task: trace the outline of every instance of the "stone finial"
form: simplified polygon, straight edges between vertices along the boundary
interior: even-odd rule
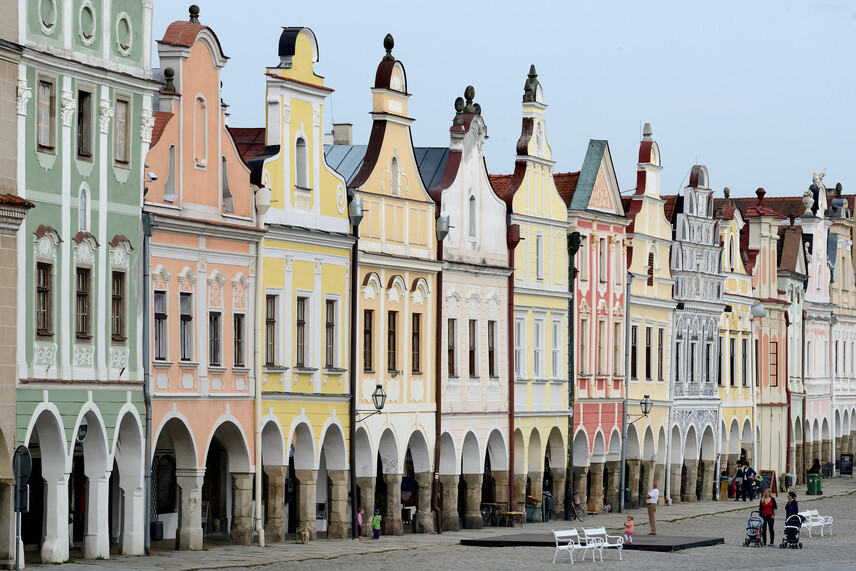
[[[474,106],[474,111],[476,115],[481,116],[481,107],[479,103],[474,103],[473,108]]]
[[[756,195],[758,198],[758,204],[759,206],[763,205],[763,203],[764,197],[766,193],[765,189],[764,189],[760,187],[756,190]]]
[[[813,217],[812,207],[815,201],[812,190],[808,188],[805,192],[803,196],[803,203],[805,207],[805,211],[802,216],[805,217]]]
[[[199,17],[200,10],[199,6],[194,4],[189,7],[189,21],[194,24],[200,24]]]
[[[474,86],[468,85],[464,92],[464,98],[466,99],[466,103],[463,112],[467,114],[475,114],[475,109],[473,105],[473,101],[475,94]]]
[[[173,82],[175,73],[173,67],[167,67],[163,71],[165,85],[161,91],[173,93],[175,92],[175,87]]]
[[[386,60],[392,60],[396,59],[392,55],[392,50],[394,46],[394,39],[392,35],[388,33],[384,38],[383,42],[383,46],[386,51],[386,54],[383,59]]]
[[[646,122],[643,127],[643,141],[652,141],[653,131],[651,124]]]
[[[462,113],[465,107],[465,103],[463,97],[456,97],[454,104],[454,108],[456,112],[455,117],[453,121],[453,125],[463,125],[463,120]]]
[[[530,64],[530,69],[528,75],[530,81],[533,82],[537,79],[537,74],[536,69],[534,64]]]
[[[789,228],[792,229],[794,229],[795,225],[795,215],[792,211],[789,216],[790,224]]]
[[[725,187],[723,190],[724,197],[727,199],[731,198],[730,197],[730,191],[729,187]]]

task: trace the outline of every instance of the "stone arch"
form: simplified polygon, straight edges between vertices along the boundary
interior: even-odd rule
[[[732,420],[728,437],[728,449],[729,454],[735,455],[735,454],[739,455],[740,451],[740,430],[737,418],[735,416]]]
[[[651,424],[646,427],[642,445],[641,457],[646,460],[651,461],[657,461],[658,450],[655,446],[654,436]]]
[[[223,415],[212,427],[205,451],[205,457],[207,458],[212,442],[216,436],[226,450],[228,457],[228,471],[236,473],[248,473],[252,471],[252,460],[250,456],[250,447],[238,420],[230,415]]]
[[[840,410],[836,408],[834,416],[834,434],[836,438],[840,438],[842,435],[842,426]]]
[[[321,452],[324,456],[327,470],[348,470],[348,463],[346,443],[344,434],[339,424],[331,422],[327,425],[322,433],[322,439]],[[318,463],[320,468],[320,453]]]
[[[380,439],[378,447],[378,452],[381,462],[381,466],[385,474],[396,474],[401,473],[401,467],[399,461],[398,445],[395,436],[390,428],[386,428],[383,432]]]
[[[718,454],[727,454],[727,443],[728,441],[726,429],[726,424],[724,419],[721,419],[720,426],[719,451],[718,449]]]
[[[459,464],[457,461],[457,451],[453,437],[448,431],[444,431],[441,436],[440,451],[440,463],[438,471],[441,475],[457,475],[459,472]]]
[[[741,447],[747,449],[752,446],[754,441],[754,437],[751,425],[750,419],[748,417],[744,419],[741,435]]]
[[[793,428],[794,439],[796,443],[803,443],[804,439],[803,438],[803,423],[800,417],[796,417]]]
[[[707,461],[713,461],[716,456],[715,438],[713,429],[711,426],[707,426],[704,430],[701,441],[701,446],[700,455],[702,460]]]
[[[286,455],[284,437],[280,423],[274,418],[269,418],[264,422],[261,434],[261,442],[262,464],[265,466],[285,466],[287,462]]]
[[[543,468],[543,455],[544,457],[540,434],[537,429],[533,428],[530,434],[527,450],[527,473],[541,473]]]
[[[597,463],[602,462],[605,455],[606,451],[605,439],[602,431],[598,429],[595,435],[591,455]]]
[[[514,459],[514,473],[517,475],[521,475],[526,473],[526,468],[527,462],[525,456],[526,447],[522,431],[519,428],[514,431],[514,448],[515,452]]]
[[[423,433],[419,430],[415,430],[411,435],[407,447],[410,451],[413,464],[414,471],[416,474],[431,471],[431,460],[427,441]],[[477,454],[478,456],[478,449],[476,449]]]
[[[508,461],[507,446],[502,431],[495,427],[490,433],[487,444],[487,453],[490,459],[492,471],[508,471]]]
[[[664,426],[661,426],[659,432],[657,444],[657,451],[656,462],[659,464],[665,465],[667,460],[666,456],[667,452],[667,440],[665,428]]]
[[[144,454],[143,444],[144,439],[138,413],[129,403],[119,415],[114,439],[113,456],[118,473],[118,486],[122,495],[118,512],[122,522],[122,529],[120,551],[123,555],[142,555],[144,547],[144,535],[142,527],[142,518],[145,507],[143,494]]]
[[[821,428],[821,440],[830,440],[830,430],[828,418],[824,418]]]
[[[464,474],[478,474],[483,472],[484,467],[484,463],[481,458],[479,443],[477,438],[472,431],[468,431],[465,436],[462,447],[461,460],[461,472]]]
[[[375,464],[373,461],[374,455],[372,451],[371,442],[368,433],[364,427],[358,427],[355,432],[355,464],[356,477],[370,477],[374,476]]]
[[[627,430],[626,457],[628,459],[642,459],[642,449],[639,442],[638,433],[635,425],[630,425]]]
[[[694,426],[690,426],[687,431],[685,439],[684,452],[684,456],[685,460],[699,460],[699,446],[698,437]]]
[[[584,429],[580,428],[575,435],[573,442],[573,450],[574,466],[588,466],[590,458],[589,453],[590,450],[587,435]]]
[[[291,429],[291,435],[289,447],[289,463],[292,464],[295,470],[315,470],[316,446],[314,435],[311,426],[307,420],[296,419]],[[294,451],[290,450],[293,445]]]
[[[683,440],[679,428],[676,424],[672,429],[671,444],[671,464],[682,464],[684,456],[683,453]]]
[[[551,468],[557,468],[566,465],[566,447],[562,436],[561,431],[558,427],[553,427],[550,432],[547,444],[550,454]]]
[[[618,429],[614,429],[611,434],[607,450],[606,460],[611,461],[619,461],[621,452],[621,437]]]

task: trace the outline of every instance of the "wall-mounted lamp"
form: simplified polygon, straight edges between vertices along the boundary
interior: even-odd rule
[[[653,407],[653,401],[651,400],[649,395],[644,395],[643,399],[639,403],[642,413],[642,415],[628,423],[632,424],[639,420],[648,416]],[[630,416],[628,413],[628,419]]]
[[[361,418],[357,418],[355,422],[361,422],[372,416],[381,412],[384,407],[387,396],[381,385],[377,384],[375,389],[372,394],[372,399],[375,409],[374,411],[356,410],[355,412],[359,414],[366,414]]]
[[[767,313],[765,309],[764,304],[759,302],[751,306],[750,310],[752,317],[766,317]]]
[[[272,200],[271,199],[271,189],[264,187],[257,187],[255,191],[255,206],[260,216],[264,216],[270,208]]]
[[[348,214],[350,222],[353,227],[358,227],[364,217],[363,200],[359,197],[354,197],[348,207]]]
[[[436,233],[438,241],[442,242],[448,234],[450,229],[450,220],[448,215],[444,215],[437,218],[436,227]]]

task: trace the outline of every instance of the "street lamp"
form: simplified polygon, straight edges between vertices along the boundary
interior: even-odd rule
[[[371,396],[375,409],[374,411],[362,410],[356,410],[355,412],[359,414],[366,414],[364,417],[355,419],[357,423],[361,422],[372,416],[381,412],[384,407],[387,396],[380,383],[376,387]]]
[[[639,403],[642,413],[643,414],[628,424],[632,424],[643,418],[647,417],[653,407],[653,401],[651,400],[649,395],[644,395],[643,399],[639,401]],[[628,418],[630,417],[628,414]]]

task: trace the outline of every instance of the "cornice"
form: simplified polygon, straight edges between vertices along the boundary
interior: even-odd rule
[[[86,81],[145,92],[155,92],[162,83],[146,77],[136,76],[126,72],[86,64],[56,55],[36,50],[32,48],[26,48],[21,55],[21,64],[27,66],[36,68],[41,71],[45,71],[65,76],[70,75]]]

